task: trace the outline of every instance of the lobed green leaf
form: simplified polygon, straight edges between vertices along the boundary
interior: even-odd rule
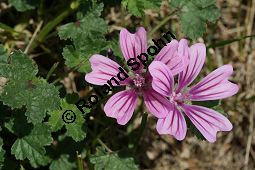
[[[203,36],[204,33],[206,29],[206,25],[207,21],[212,22],[210,23],[215,23],[220,16],[220,13],[218,8],[217,8],[215,0],[193,0],[195,1],[187,0],[171,0],[171,4],[169,4],[175,8],[179,8],[180,10],[180,23],[181,29],[184,34],[192,39],[195,39],[199,37]]]
[[[49,117],[48,123],[51,127],[52,131],[55,132],[59,130],[65,125],[66,131],[67,129],[66,135],[72,137],[76,142],[79,141],[83,140],[86,136],[86,133],[84,125],[85,120],[82,114],[78,108],[73,104],[71,104],[67,103],[63,98],[60,105],[61,109],[55,110],[49,113],[50,115],[50,119]],[[62,118],[63,113],[67,110],[72,110],[74,113],[76,117],[75,121],[72,123],[65,123]]]
[[[27,158],[30,162],[31,165],[35,168],[40,166],[41,165],[46,165],[50,162],[50,158],[46,155],[46,151],[44,147],[51,144],[53,140],[51,136],[51,132],[49,126],[45,124],[36,124],[32,130],[31,133],[26,136],[17,139],[13,145],[11,149],[11,153],[15,155],[15,158],[19,160],[23,160]]]
[[[70,68],[79,66],[79,72],[87,72],[91,69],[88,61],[91,55],[95,53],[98,53],[103,50],[107,48],[107,42],[104,36],[107,31],[107,25],[105,21],[99,17],[103,9],[103,4],[101,4],[96,7],[91,9],[82,18],[75,22],[69,23],[60,27],[58,34],[59,34],[60,39],[65,40],[70,39],[74,46],[70,45],[66,46],[63,51],[62,55],[63,55],[65,60],[65,64]]]
[[[71,163],[67,160],[69,159],[69,155],[64,154],[62,155],[61,155],[59,159],[52,161],[52,162],[49,168],[51,170],[70,170],[74,169],[75,166],[74,163]]]
[[[90,157],[90,162],[95,165],[94,166],[95,170],[134,170],[138,170],[138,166],[135,163],[134,159],[131,157],[122,157],[117,153],[108,153],[101,147],[97,147],[97,149],[96,154]]]
[[[38,4],[39,4],[40,0],[9,0],[9,3],[15,7],[17,11],[22,12],[29,10],[35,9]]]
[[[144,15],[144,10],[149,9],[156,9],[160,8],[161,4],[161,1],[159,0],[122,0],[122,5],[126,8],[127,8],[129,12],[136,16],[142,17],[140,16]]]
[[[8,83],[5,85],[1,91],[0,99],[4,104],[9,106],[12,108],[21,108],[26,105],[26,115],[29,122],[36,124],[42,122],[45,116],[47,111],[53,110],[59,106],[59,93],[57,88],[53,84],[48,84],[45,80],[35,77],[38,71],[37,67],[29,57],[20,51],[16,51],[6,58],[0,64],[0,77],[4,77],[8,79]]]

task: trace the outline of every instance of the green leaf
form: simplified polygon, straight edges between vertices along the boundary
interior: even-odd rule
[[[36,65],[32,61],[29,57],[20,51],[16,51],[12,54],[11,54],[7,60],[0,63],[0,77],[4,77],[8,79],[8,82],[1,91],[0,99],[4,104],[9,106],[13,108],[21,108],[26,105],[26,113],[25,113],[27,117],[29,122],[36,124],[42,122],[45,116],[47,111],[53,110],[59,106],[59,98],[58,93],[59,95],[58,89],[53,85],[48,83],[44,80],[36,77],[38,70]]]
[[[105,21],[101,18],[100,17],[101,13],[103,10],[103,4],[101,3],[96,7],[91,9],[84,17],[73,23],[69,23],[60,27],[59,30],[59,35],[60,39],[72,39],[70,40],[74,41],[75,45],[79,45],[81,46],[83,45],[79,44],[81,42],[82,44],[86,44],[89,42],[82,42],[84,37],[88,37],[89,36],[93,37],[93,38],[98,36],[97,34],[93,35],[95,33],[97,33],[103,37],[103,36],[107,31],[107,25]]]
[[[18,80],[23,82],[29,80],[31,80],[36,75],[38,71],[37,67],[32,61],[29,57],[20,51],[15,51],[7,58],[4,59],[6,60],[2,60],[0,64],[0,75],[4,77],[6,77],[11,80],[12,79],[18,79]]]
[[[53,140],[51,136],[50,128],[48,125],[42,124],[36,124],[29,135],[26,136],[21,138],[18,138],[13,145],[11,149],[11,153],[15,155],[15,158],[19,160],[23,160],[27,158],[30,162],[31,165],[35,168],[39,166],[40,165],[46,165],[50,162],[50,158],[46,155],[46,151],[44,147],[51,144]]]
[[[31,123],[27,123],[27,119],[24,113],[16,113],[14,112],[13,116],[14,117],[9,120],[9,121],[4,123],[4,127],[8,129],[9,131],[17,136],[22,137],[30,133],[30,132],[33,127]]]
[[[213,5],[206,7],[202,9],[201,10],[200,14],[201,18],[205,21],[208,21],[212,23],[215,23],[220,16],[220,14],[219,10],[216,5]]]
[[[55,110],[49,113],[50,115],[50,117],[48,123],[51,127],[52,131],[55,132],[59,130],[65,125],[67,131],[66,135],[72,137],[76,142],[82,140],[86,137],[86,133],[84,129],[84,125],[85,119],[84,119],[82,114],[78,108],[73,104],[69,104],[63,99],[61,102],[60,107],[61,105],[61,109],[57,110]],[[62,118],[63,115],[66,110],[72,110],[75,115],[76,118],[74,122],[72,123],[65,123]]]
[[[80,66],[79,71],[83,72],[87,72],[90,70],[90,66],[88,60],[92,54],[98,53],[103,50],[107,48],[107,42],[104,36],[107,31],[107,24],[100,16],[103,9],[103,4],[99,4],[97,7],[93,8],[89,11],[88,11],[84,17],[73,23],[69,23],[60,27],[59,30],[59,35],[60,39],[65,40],[70,39],[74,46],[66,46],[63,51],[63,55],[65,60],[65,64],[69,67],[73,67]]]
[[[70,94],[66,94],[65,99],[66,97],[66,102],[70,104],[74,104],[80,99],[78,94],[76,93],[72,93]]]
[[[170,6],[176,8],[180,8],[186,4],[186,3],[190,1],[191,0],[171,0],[170,2]]]
[[[58,107],[59,105],[59,101],[58,90],[54,85],[50,84],[48,84],[45,80],[39,79],[35,79],[35,81],[33,81],[35,88],[36,89],[31,90],[30,100],[27,101],[27,109],[26,116],[28,116],[28,118],[33,124],[41,122],[44,118],[46,116],[46,112],[49,111],[50,111]]]
[[[75,167],[74,163],[71,163],[67,160],[69,159],[69,155],[64,154],[62,155],[61,155],[59,159],[52,161],[52,162],[49,168],[51,170],[71,170]]]
[[[220,105],[220,100],[212,100],[210,101],[192,101],[192,104],[206,107],[211,108],[215,107],[216,106]]]
[[[9,3],[15,7],[17,11],[23,12],[24,11],[34,9],[36,8],[37,4],[41,3],[40,2],[39,0],[9,0]]]
[[[7,52],[4,48],[3,45],[0,44],[0,62],[6,62],[8,58]]]
[[[94,166],[95,170],[136,170],[136,169],[138,170],[138,166],[135,163],[134,159],[131,157],[127,157],[121,156],[117,153],[108,153],[101,147],[97,147],[97,149],[96,154],[91,156],[90,158],[90,162],[95,165]]]
[[[73,67],[79,67],[79,71],[84,72],[89,72],[91,69],[89,62],[89,58],[84,55],[79,49],[75,49],[75,47],[71,45],[66,45],[68,46],[64,47],[62,55],[64,56],[65,62],[66,65],[72,68]]]
[[[195,105],[203,106],[209,108],[210,108],[222,114],[227,117],[229,115],[225,112],[224,112],[223,108],[221,106],[221,100],[212,100],[210,101],[192,101],[192,104]]]
[[[5,155],[5,151],[2,147],[3,145],[3,141],[1,137],[0,140],[0,168],[1,170],[4,165],[5,156],[4,158]]]
[[[123,0],[122,3],[123,6],[128,9],[129,12],[136,16],[142,16],[144,12],[144,7],[142,1],[138,0]]]
[[[159,9],[161,5],[161,2],[163,1],[159,0],[142,0],[143,4],[145,9]]]
[[[142,17],[140,16],[144,15],[144,10],[149,9],[156,9],[160,8],[161,4],[161,1],[159,0],[122,0],[122,5],[126,8],[127,8],[129,12],[136,16]]]
[[[196,6],[203,8],[216,4],[214,3],[217,1],[213,0],[192,0],[195,5],[196,3]]]
[[[215,0],[193,0],[195,1],[187,0],[181,0],[183,1],[177,0],[171,0],[171,5],[176,8],[181,8],[180,15],[180,21],[181,29],[184,34],[192,39],[195,39],[202,36],[206,29],[206,22],[208,21],[214,23],[215,23],[220,16],[220,13],[218,8],[217,8]]]
[[[212,109],[218,112],[227,117],[229,116],[219,104],[218,106],[214,106]]]
[[[110,45],[109,45],[113,52],[114,56],[116,56],[118,59],[123,60],[122,54],[123,55],[120,48],[119,40],[114,39],[114,41],[113,39],[110,43]]]

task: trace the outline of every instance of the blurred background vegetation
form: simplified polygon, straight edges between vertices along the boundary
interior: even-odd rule
[[[9,53],[19,49],[29,56],[38,67],[37,76],[43,78],[49,83],[53,84],[59,89],[60,97],[70,101],[78,97],[83,97],[91,93],[91,89],[84,79],[84,74],[90,70],[88,59],[92,54],[100,52],[107,56],[107,49],[111,48],[120,61],[121,55],[118,44],[119,32],[123,27],[134,31],[137,27],[142,26],[148,31],[148,39],[150,44],[152,38],[159,38],[165,32],[171,30],[179,40],[184,37],[189,39],[191,44],[197,42],[204,42],[207,47],[206,66],[201,76],[205,75],[214,69],[224,64],[232,64],[235,70],[231,80],[237,83],[240,87],[239,93],[233,97],[222,101],[222,107],[227,114],[234,127],[230,133],[218,133],[217,141],[213,144],[199,140],[188,132],[187,136],[181,143],[168,135],[158,135],[155,129],[155,119],[149,118],[146,127],[140,127],[141,116],[134,117],[131,123],[124,127],[118,126],[114,120],[106,118],[100,106],[92,109],[90,114],[86,115],[84,131],[76,136],[69,135],[74,139],[65,138],[66,129],[61,128],[51,132],[53,140],[50,146],[46,147],[47,154],[52,159],[46,163],[29,163],[28,159],[15,159],[20,156],[10,150],[16,139],[21,137],[8,132],[8,125],[2,123],[6,118],[13,117],[12,113],[23,111],[22,109],[14,111],[1,103],[0,109],[5,119],[1,118],[1,125],[3,129],[0,133],[3,140],[2,148],[5,152],[4,169],[32,169],[36,167],[40,169],[107,169],[105,160],[119,163],[119,158],[115,155],[115,151],[121,151],[118,155],[122,159],[132,154],[133,159],[124,159],[125,169],[136,169],[136,165],[128,167],[128,164],[134,164],[134,160],[141,169],[154,169],[158,170],[181,169],[255,169],[255,133],[254,129],[255,99],[255,42],[254,38],[255,32],[254,22],[255,10],[255,0],[215,0],[195,0],[201,4],[194,3],[188,0],[177,1],[137,0],[103,0],[99,1],[79,0],[0,0],[0,42]],[[0,87],[2,88],[7,82],[0,76]],[[30,126],[22,117],[18,119],[24,123],[20,127]],[[135,148],[135,154],[129,153],[128,148]],[[124,157],[120,153],[125,150]],[[111,159],[106,158],[101,155],[111,157]],[[5,52],[0,51],[0,56]],[[143,132],[141,136],[137,135]]]

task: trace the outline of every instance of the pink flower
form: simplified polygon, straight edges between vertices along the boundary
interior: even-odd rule
[[[110,98],[104,106],[104,110],[107,116],[117,119],[118,124],[124,125],[130,120],[133,114],[139,96],[143,96],[145,104],[149,112],[158,118],[164,118],[169,112],[169,103],[167,99],[152,89],[151,84],[151,77],[148,72],[144,72],[142,63],[140,62],[140,67],[135,71],[131,72],[125,80],[119,82],[121,86],[127,86],[128,89],[117,93]],[[117,78],[116,76],[119,72],[120,65],[113,61],[101,55],[96,54],[91,57],[90,61],[92,68],[92,72],[87,74],[84,79],[91,84],[108,86],[106,84],[112,77]],[[127,62],[130,58],[135,58],[138,63],[137,56],[142,53],[146,53],[147,47],[147,37],[146,32],[144,28],[139,28],[135,34],[130,33],[125,29],[121,30],[120,35],[120,44],[123,55]],[[176,74],[183,70],[185,65],[185,61],[182,55],[186,45],[187,50],[188,48],[187,44],[184,40],[179,42],[175,40],[173,40],[164,47],[161,51],[156,57],[157,60],[168,58],[167,62],[173,73]],[[114,85],[115,86],[119,85],[116,82]]]
[[[211,109],[202,106],[190,105],[191,101],[203,101],[223,99],[231,96],[237,93],[239,88],[236,84],[231,83],[228,79],[233,72],[233,69],[231,65],[225,65],[217,69],[208,75],[195,85],[188,89],[186,88],[198,75],[205,61],[206,52],[206,48],[204,44],[199,43],[189,47],[189,65],[179,74],[177,87],[174,89],[174,76],[169,68],[163,63],[155,60],[149,67],[149,71],[153,77],[152,84],[153,89],[159,93],[169,98],[171,104],[172,110],[165,118],[158,119],[157,126],[156,128],[159,134],[169,134],[174,136],[178,140],[183,140],[186,134],[187,128],[185,120],[182,111],[183,111],[205,138],[210,142],[216,142],[216,135],[217,131],[229,131],[232,129],[232,125],[228,119],[221,114]]]

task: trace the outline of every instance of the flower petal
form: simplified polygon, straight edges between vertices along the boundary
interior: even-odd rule
[[[179,41],[178,54],[180,55],[183,60],[183,65],[184,67],[182,70],[186,68],[189,63],[189,53],[188,40],[184,39],[182,39]]]
[[[197,76],[202,68],[205,61],[206,53],[206,49],[205,45],[201,43],[197,43],[197,44],[192,45],[189,50],[189,63],[187,67],[179,75],[178,82],[178,86],[176,91],[177,93],[180,92],[181,89],[189,85]]]
[[[162,118],[166,117],[169,112],[173,109],[171,103],[163,96],[158,93],[152,89],[147,89],[143,91],[144,101],[144,102],[146,106],[148,111],[154,115],[154,116],[158,118]]]
[[[177,40],[173,40],[164,47],[162,49],[157,56],[156,56],[154,61],[160,61],[167,65],[170,69],[171,70],[173,75],[175,75],[182,71],[187,66],[188,52],[188,41],[184,39],[183,39],[179,41],[179,44]]]
[[[159,134],[168,134],[172,135],[178,140],[183,140],[186,135],[187,127],[186,122],[183,115],[182,114],[178,109],[178,108],[174,106],[174,110],[173,110],[168,114],[166,118],[160,119],[158,119],[156,128]]]
[[[216,140],[216,133],[219,131],[229,131],[232,129],[232,125],[230,121],[225,117],[221,114],[211,109],[204,107],[200,106],[190,105],[183,104],[182,107],[187,115],[191,121],[197,128],[202,134],[209,142],[215,142]]]
[[[122,29],[120,33],[120,46],[124,57],[127,62],[130,58],[134,58],[139,62],[138,58],[136,57],[142,53],[146,53],[147,47],[147,34],[146,30],[142,27],[140,27],[135,34],[130,33],[127,29]],[[140,62],[140,71],[143,67],[143,66]]]
[[[104,107],[104,110],[107,116],[110,117],[117,119],[118,124],[123,125],[125,125],[131,118],[133,114],[137,101],[137,96],[135,91],[133,90],[126,90],[117,93],[110,98],[107,102]]]
[[[114,77],[118,80],[117,75],[120,71],[118,68],[120,67],[120,65],[110,59],[98,54],[91,56],[90,60],[92,70],[93,71],[85,75],[85,80],[90,83],[92,84],[99,85],[103,85],[107,83],[107,81]],[[130,81],[130,77],[129,77],[125,79],[127,80],[121,81],[117,81],[121,84],[119,85],[124,85],[128,84],[131,80]],[[115,85],[117,84],[112,84]]]
[[[149,71],[153,79],[152,82],[152,86],[154,90],[163,95],[168,97],[172,93],[174,85],[174,79],[172,74],[169,68],[163,63],[159,61],[154,61],[150,64],[149,69]]]
[[[228,79],[233,72],[233,67],[230,65],[224,65],[214,71],[201,80],[201,81],[190,89],[189,93],[190,97],[189,96],[190,100],[200,101],[221,99],[229,97],[237,93],[239,89],[239,87],[235,84],[228,81]]]

